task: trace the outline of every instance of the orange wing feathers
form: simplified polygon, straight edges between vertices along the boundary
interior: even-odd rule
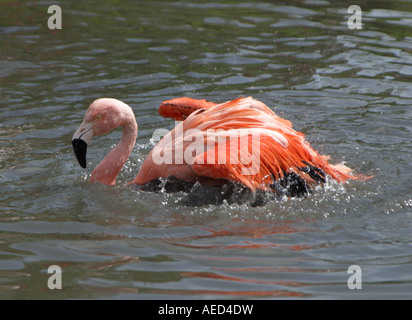
[[[178,98],[166,101],[160,106],[159,112],[164,116],[168,116],[174,119],[186,119],[170,133],[151,151],[155,153],[161,150],[171,150],[177,154],[175,143],[181,143],[184,152],[196,153],[189,161],[186,157],[182,163],[172,163],[155,168],[153,163],[148,164],[152,173],[156,172],[157,176],[148,176],[139,180],[140,182],[160,176],[166,177],[172,172],[176,172],[176,177],[189,182],[202,181],[206,178],[212,181],[231,181],[243,184],[254,192],[259,189],[293,195],[306,194],[312,186],[326,181],[326,177],[329,176],[339,182],[359,178],[350,174],[350,169],[342,165],[330,165],[327,156],[319,155],[304,138],[304,134],[293,129],[290,121],[281,118],[263,103],[250,97],[240,98],[221,104],[187,98]]]
[[[349,178],[357,179],[349,174],[348,170],[340,171],[338,167],[332,166],[327,162],[328,157],[320,155],[304,140],[304,134],[293,130],[290,121],[280,118],[270,109],[262,103],[250,98],[241,98],[222,104],[213,107],[204,112],[194,115],[185,121],[185,130],[196,128],[203,130],[213,129],[217,130],[222,129],[226,131],[228,141],[216,145],[195,158],[192,168],[198,175],[234,181],[241,183],[253,190],[259,189],[268,190],[275,181],[283,178],[288,174],[292,173],[310,185],[326,179],[325,174],[342,183]],[[249,139],[241,138],[237,131],[239,129],[249,129]],[[231,160],[234,156],[239,159],[250,158],[249,163],[245,164],[239,161],[235,164]],[[216,161],[222,154],[225,155],[225,161]],[[248,172],[258,171],[252,174],[247,174],[247,168],[256,168]],[[230,147],[230,143],[238,146],[234,151]],[[253,141],[259,145],[253,150]],[[237,138],[236,142],[230,141]]]

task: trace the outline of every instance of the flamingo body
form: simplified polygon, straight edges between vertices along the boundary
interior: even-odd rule
[[[258,190],[281,192],[282,185],[277,185],[277,181],[282,181],[283,185],[287,184],[284,179],[295,180],[306,189],[312,185],[325,181],[327,175],[340,182],[345,181],[349,178],[356,178],[348,174],[350,170],[342,165],[334,166],[328,163],[328,157],[320,155],[305,140],[303,134],[294,130],[290,121],[280,118],[269,108],[261,102],[250,97],[237,99],[223,104],[206,104],[202,101],[197,109],[160,141],[151,152],[145,161],[139,173],[133,182],[137,184],[144,184],[158,177],[172,176],[188,182],[200,181],[201,183],[219,185],[224,181],[231,181],[243,184],[253,191]],[[189,157],[178,163],[179,158],[175,153],[178,145],[183,145],[183,154],[188,147],[197,150],[202,150],[194,158]],[[168,153],[175,162],[169,163],[155,163],[153,154]],[[179,106],[179,98],[174,100],[173,104],[167,103],[162,104],[159,111],[164,115],[173,117],[177,114],[165,109],[169,105]],[[182,98],[180,104],[185,105],[189,98]],[[250,159],[246,165],[238,159]],[[256,150],[252,150],[254,139],[257,146]],[[180,105],[179,110],[188,110]],[[190,100],[191,105],[195,104]]]
[[[132,184],[144,185],[160,178],[174,177],[178,180],[190,183],[199,182],[206,185],[221,186],[229,181],[243,185],[253,191],[260,190],[292,195],[306,194],[312,186],[325,182],[327,175],[339,182],[359,178],[350,174],[350,169],[342,165],[330,165],[327,156],[319,155],[304,138],[304,134],[293,129],[290,121],[280,118],[263,103],[250,97],[237,99],[221,104],[184,97],[166,101],[161,104],[158,112],[163,116],[183,121],[161,139],[147,157]],[[134,145],[137,134],[137,125],[130,107],[115,99],[97,99],[86,113],[85,120],[73,137],[73,148],[80,150],[84,145],[79,141],[83,139],[87,144],[93,136],[106,133],[117,126],[123,126],[123,136],[121,141],[97,167],[92,174],[92,181],[98,181],[107,184],[114,184],[117,175],[129,156]],[[82,157],[76,154],[80,163]],[[109,105],[113,108],[111,112]]]

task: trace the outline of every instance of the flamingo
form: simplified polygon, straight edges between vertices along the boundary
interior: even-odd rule
[[[202,185],[221,186],[230,182],[246,187],[254,193],[259,190],[292,196],[307,195],[315,185],[326,183],[327,176],[341,183],[362,177],[351,174],[351,169],[342,164],[334,165],[329,163],[329,157],[317,153],[305,139],[304,134],[293,129],[291,122],[280,117],[263,103],[250,97],[243,97],[220,104],[207,101],[184,97],[165,101],[159,107],[159,115],[181,121],[175,128],[164,136],[148,155],[131,185],[143,186],[164,178],[173,178],[172,181],[193,184],[197,182]],[[138,128],[133,111],[127,104],[116,99],[108,98],[101,98],[94,101],[87,110],[82,123],[73,136],[72,143],[77,160],[82,167],[86,168],[86,154],[87,146],[93,137],[105,134],[118,127],[123,127],[123,134],[119,143],[93,170],[90,181],[115,186],[115,180],[131,153],[137,137]]]

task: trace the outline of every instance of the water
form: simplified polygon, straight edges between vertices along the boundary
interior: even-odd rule
[[[106,1],[97,6],[91,1],[66,1],[62,4],[63,30],[49,30],[47,9],[52,1],[0,2],[0,299],[250,299],[254,298],[353,299],[412,298],[412,198],[411,194],[412,70],[412,3],[408,1],[361,1],[363,30],[348,30],[347,5],[342,2],[319,1],[281,2],[183,2]],[[278,114],[292,121],[297,130],[302,131],[315,149],[373,178],[365,182],[351,182],[346,185],[329,183],[306,198],[272,201],[259,208],[247,203],[195,206],[184,205],[185,194],[160,194],[131,190],[126,185],[136,174],[143,160],[153,146],[151,139],[155,128],[171,129],[175,123],[158,115],[157,108],[162,100],[185,96],[223,102],[243,95],[250,95],[275,108]],[[72,151],[71,138],[91,101],[102,96],[119,98],[133,107],[137,117],[139,134],[136,146],[115,187],[88,184],[91,170],[120,139],[121,130],[93,140],[88,151],[88,170],[80,169]],[[350,265],[358,265],[362,271],[362,290],[350,290],[347,285]],[[49,265],[62,267],[62,290],[48,290]]]

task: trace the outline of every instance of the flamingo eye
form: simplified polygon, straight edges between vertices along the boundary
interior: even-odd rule
[[[102,115],[100,114],[96,116],[95,120],[100,120],[102,117]]]

